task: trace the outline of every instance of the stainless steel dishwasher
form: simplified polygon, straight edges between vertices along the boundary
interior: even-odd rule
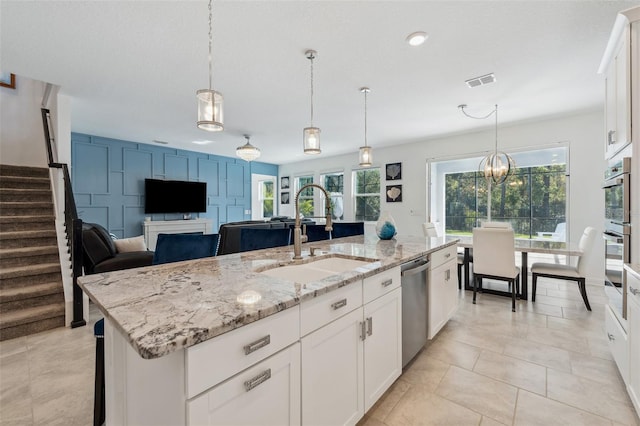
[[[427,287],[429,263],[426,257],[422,257],[406,263],[401,266],[402,306],[402,362],[403,368],[417,354],[427,341]]]

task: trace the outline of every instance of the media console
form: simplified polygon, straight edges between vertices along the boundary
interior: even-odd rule
[[[143,221],[143,232],[146,244],[148,249],[155,251],[158,233],[191,233],[200,232],[204,234],[209,234],[213,233],[213,225],[211,219],[197,218],[199,219],[183,220],[155,221]]]

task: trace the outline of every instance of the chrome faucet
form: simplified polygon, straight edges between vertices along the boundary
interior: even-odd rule
[[[325,211],[326,213],[324,217],[326,218],[325,231],[332,231],[332,221],[331,202],[329,194],[323,187],[317,184],[312,183],[302,186],[296,193],[294,202],[296,215],[295,215],[294,238],[294,255],[293,259],[302,259],[301,252],[301,245],[303,242],[307,242],[308,238],[302,231],[301,224],[299,202],[299,196],[302,191],[313,186],[319,189],[324,193],[325,199]],[[318,218],[317,216],[313,216],[311,217]]]

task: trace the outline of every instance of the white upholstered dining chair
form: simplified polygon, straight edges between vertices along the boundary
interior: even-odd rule
[[[535,302],[538,277],[544,277],[565,280],[576,281],[587,310],[591,311],[586,289],[586,283],[585,270],[587,265],[593,262],[594,254],[592,249],[595,241],[597,232],[595,228],[591,227],[587,227],[584,231],[579,243],[579,248],[582,252],[575,262],[575,265],[566,265],[562,264],[537,262],[531,266],[532,280],[532,302]]]
[[[514,231],[511,229],[482,227],[473,229],[473,249],[474,253],[473,268],[474,279],[473,290],[473,303],[476,304],[476,294],[478,284],[482,285],[482,279],[485,278],[497,280],[507,281],[511,287],[512,305],[512,311],[515,312],[516,293],[519,286],[519,278],[520,270],[515,264],[515,246]]]

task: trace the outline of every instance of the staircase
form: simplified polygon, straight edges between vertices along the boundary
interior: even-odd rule
[[[65,304],[55,225],[54,213],[48,168],[27,167],[6,165],[0,165],[0,341],[6,340],[43,331],[65,325]]]

